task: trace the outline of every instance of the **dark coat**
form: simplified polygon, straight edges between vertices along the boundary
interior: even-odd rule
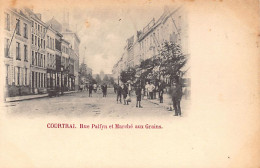
[[[126,98],[128,93],[128,89],[126,85],[125,84],[122,90],[123,97]]]
[[[177,84],[176,87],[174,87],[170,88],[170,92],[173,102],[175,100],[179,100],[180,101],[182,97],[183,93],[182,92],[182,86],[179,84]]]
[[[122,94],[122,90],[121,86],[117,86],[117,94],[120,95]]]

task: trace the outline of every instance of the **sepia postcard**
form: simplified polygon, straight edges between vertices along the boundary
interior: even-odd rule
[[[260,168],[260,162],[260,52],[260,0],[213,0],[209,1],[197,0],[68,0],[11,0],[1,1],[0,28],[1,53],[0,62],[1,81],[0,108],[0,167],[7,168],[99,168],[205,168]]]

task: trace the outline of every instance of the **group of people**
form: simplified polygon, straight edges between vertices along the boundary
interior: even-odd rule
[[[148,99],[154,99],[155,92],[158,92],[159,96],[159,99],[160,103],[163,103],[163,97],[165,89],[165,86],[163,82],[159,82],[156,88],[153,83],[151,83],[147,82],[145,86],[141,87],[141,85],[139,84],[133,86],[131,83],[124,83],[120,85],[114,84],[114,92],[117,94],[116,99],[117,103],[122,103],[122,101],[124,105],[129,105],[129,102],[131,102],[131,97],[133,92],[135,92],[136,98],[136,107],[141,108],[143,107],[141,106],[142,94],[145,98],[146,95]],[[180,104],[182,97],[183,94],[182,89],[182,84],[179,78],[176,78],[172,85],[168,90],[168,94],[171,96],[173,108],[171,106],[169,110],[172,111],[174,108],[175,114],[175,116],[181,116],[181,109]],[[95,93],[98,88],[98,84],[90,84],[88,87],[89,93],[89,97],[92,97],[92,92],[94,89]],[[107,84],[103,83],[100,87],[102,91],[104,97],[108,96],[107,95]]]
[[[96,94],[98,87],[98,85],[96,84],[90,84],[88,85],[89,97],[92,97],[92,92],[93,90]],[[101,85],[101,89],[103,94],[103,97],[106,97],[107,95],[107,83],[106,85],[105,83]]]
[[[156,98],[154,96],[157,91],[159,95],[159,99],[160,103],[163,103],[163,97],[165,89],[165,86],[163,82],[159,82],[156,88],[153,83],[151,83],[147,82],[143,89],[140,85],[136,85],[134,88],[136,96],[136,107],[142,108],[141,104],[142,96],[143,94],[144,98],[146,95],[148,99],[152,99]],[[175,116],[181,116],[181,110],[180,103],[183,95],[182,88],[183,87],[180,78],[176,78],[172,84],[172,86],[168,89],[168,93],[170,96],[172,100],[172,107],[171,105],[169,109],[171,112],[174,108],[175,114]],[[122,103],[121,100],[122,95],[123,97],[123,101],[124,105],[128,105],[128,104],[131,100],[130,96],[131,96],[132,89],[132,85],[129,83],[127,84],[115,85],[114,87],[114,91],[117,95],[117,103]]]
[[[122,95],[123,97],[123,101],[124,105],[128,105],[131,100],[131,96],[133,89],[132,90],[132,86],[129,82],[128,84],[124,83],[125,84],[117,85],[115,83],[114,87],[114,91],[117,95],[117,100],[116,98],[117,103],[122,103]],[[141,103],[142,90],[140,85],[138,85],[135,87],[136,101],[136,107],[142,108]]]

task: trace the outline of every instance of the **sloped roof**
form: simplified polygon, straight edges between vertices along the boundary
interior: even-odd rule
[[[62,26],[53,16],[53,18],[45,23],[49,26],[50,26],[55,30],[59,32],[63,31],[62,30]]]

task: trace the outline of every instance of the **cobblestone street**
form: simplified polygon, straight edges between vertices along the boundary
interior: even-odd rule
[[[174,111],[169,111],[165,108],[147,100],[142,100],[142,104],[143,108],[135,108],[136,99],[134,93],[132,97],[132,102],[128,105],[124,105],[116,102],[116,94],[113,93],[112,89],[109,89],[107,97],[102,97],[102,93],[98,89],[97,93],[93,93],[93,97],[88,97],[88,91],[86,91],[64,95],[63,96],[50,98],[48,97],[30,100],[21,101],[15,102],[10,102],[5,104],[6,109],[9,115],[17,115],[35,117],[57,116],[74,117],[107,117],[114,118],[143,117],[166,117],[173,116]]]

